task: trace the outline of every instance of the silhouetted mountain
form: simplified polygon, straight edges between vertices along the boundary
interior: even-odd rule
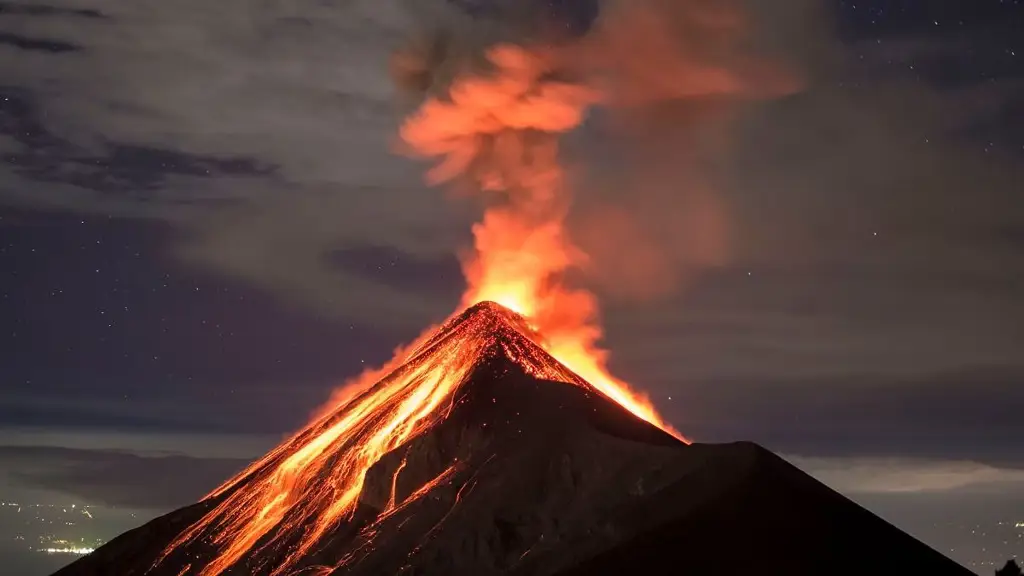
[[[631,574],[744,575],[841,575],[906,574],[965,576],[971,573],[755,444],[688,445],[629,413],[560,365],[536,344],[522,319],[495,304],[483,303],[445,324],[410,356],[408,362],[353,402],[439,370],[465,375],[411,437],[393,448],[368,469],[353,510],[318,533],[316,528],[334,503],[343,501],[345,483],[334,476],[332,464],[359,447],[386,419],[373,416],[329,453],[310,485],[296,483],[287,493],[290,505],[278,522],[269,522],[223,574],[441,575],[592,576]],[[196,576],[240,541],[239,517],[248,531],[257,525],[270,504],[237,517],[237,508],[252,505],[281,487],[268,484],[283,478],[275,470],[356,411],[351,404],[318,420],[204,501],[163,516],[121,536],[58,572],[58,576]],[[411,396],[413,388],[396,387],[392,400],[379,404],[380,413],[395,414]]]
[[[1012,559],[1007,561],[1003,567],[995,572],[995,576],[1024,576],[1024,573],[1015,560]]]

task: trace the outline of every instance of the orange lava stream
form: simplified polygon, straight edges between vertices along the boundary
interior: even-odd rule
[[[688,442],[687,438],[664,420],[650,401],[641,394],[632,390],[629,385],[613,376],[605,366],[607,353],[597,347],[596,342],[601,336],[600,328],[594,324],[584,323],[549,326],[548,330],[537,326],[536,318],[542,318],[534,305],[540,300],[523,297],[523,289],[542,290],[539,286],[528,287],[521,283],[511,284],[511,291],[501,285],[487,285],[470,296],[479,301],[493,301],[525,316],[541,338],[537,343],[561,363],[605,395],[638,417],[657,426],[684,442]],[[577,293],[578,299],[587,300],[579,297],[584,293]]]
[[[472,351],[454,350],[451,354],[435,358],[429,363],[415,365],[391,382],[351,403],[340,418],[319,430],[276,465],[272,472],[228,498],[209,516],[225,519],[216,523],[215,545],[223,546],[216,558],[200,572],[199,576],[213,576],[222,572],[249,552],[258,541],[275,528],[277,533],[268,544],[305,529],[300,543],[290,552],[274,574],[280,574],[309,552],[325,532],[351,513],[361,492],[366,471],[384,455],[403,444],[435,421],[438,409],[457,385],[463,381],[472,365]]]
[[[201,540],[217,549],[215,558],[196,572],[200,576],[213,576],[221,574],[252,554],[269,547],[288,550],[272,574],[286,574],[319,543],[324,534],[352,516],[360,496],[367,471],[385,455],[445,418],[454,393],[478,361],[497,340],[496,325],[480,321],[471,323],[458,334],[446,336],[445,326],[421,337],[409,351],[396,357],[383,370],[393,370],[373,386],[380,371],[369,372],[352,383],[353,388],[363,390],[350,401],[336,404],[326,414],[209,495],[207,501],[223,498],[216,506],[169,545],[155,565],[181,547]],[[574,383],[574,377],[559,365],[531,357],[528,351],[506,348],[512,344],[504,343],[505,352],[535,377]],[[453,475],[457,466],[453,465],[397,504],[393,486],[402,467],[394,473],[390,501],[377,519],[381,522]]]

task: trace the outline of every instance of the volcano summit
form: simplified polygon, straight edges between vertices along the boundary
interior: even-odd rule
[[[966,576],[969,572],[755,444],[690,445],[627,411],[546,353],[524,319],[499,305],[482,302],[447,322],[408,353],[405,362],[373,386],[326,413],[198,503],[165,515],[127,533],[58,572],[57,576],[370,575],[399,574],[453,576],[521,575],[557,576],[679,573],[705,576],[760,574],[811,575],[911,573]]]

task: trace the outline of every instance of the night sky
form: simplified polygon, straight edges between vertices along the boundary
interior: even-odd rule
[[[393,349],[454,309],[463,287],[457,255],[477,210],[421,183],[422,166],[392,152],[400,112],[387,71],[387,56],[409,23],[397,0],[324,2],[0,0],[0,501],[87,502],[148,517],[193,500],[297,426],[346,378],[388,359]],[[757,440],[965,564],[1024,554],[1024,530],[986,540],[961,527],[1024,521],[1024,2],[992,0],[751,2],[751,18],[773,48],[805,76],[802,91],[748,109],[735,128],[719,191],[730,207],[732,253],[726,262],[696,272],[687,268],[676,289],[655,298],[626,298],[600,284],[613,371],[648,393],[671,422],[697,441]],[[583,35],[598,11],[594,3],[546,2],[537,9]],[[457,1],[477,18],[494,18],[502,6]],[[585,126],[577,136],[583,158],[601,126]]]

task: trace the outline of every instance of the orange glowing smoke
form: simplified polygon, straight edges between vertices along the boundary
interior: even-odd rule
[[[402,139],[417,155],[442,159],[427,175],[431,184],[466,176],[484,190],[504,193],[503,203],[486,211],[482,221],[474,226],[475,251],[463,259],[468,288],[463,298],[463,308],[484,300],[497,302],[525,316],[544,339],[541,344],[554,357],[633,413],[681,438],[657,414],[650,402],[610,375],[605,365],[607,353],[596,346],[602,334],[597,321],[597,301],[591,293],[566,286],[563,275],[572,268],[586,265],[586,257],[568,238],[564,222],[570,198],[559,156],[559,137],[582,123],[587,108],[601,99],[596,90],[574,81],[558,69],[554,57],[541,50],[531,51],[516,45],[498,45],[487,53],[494,70],[484,75],[466,75],[455,79],[446,95],[429,98],[401,128]]]
[[[482,189],[503,194],[503,202],[489,210],[474,228],[475,250],[463,260],[468,285],[462,308],[490,299],[522,315],[530,326],[522,326],[547,352],[594,387],[641,418],[670,431],[650,404],[605,370],[605,353],[595,346],[600,336],[596,300],[590,293],[565,285],[564,273],[587,262],[566,235],[563,224],[569,200],[558,156],[558,137],[581,123],[586,108],[598,100],[596,92],[557,76],[545,55],[506,45],[490,51],[494,72],[456,79],[446,98],[429,98],[402,127],[401,136],[416,154],[442,159],[428,176],[434,183],[465,176]],[[505,325],[484,319],[467,325],[456,339],[432,328],[385,366],[360,376],[303,430],[206,497],[215,507],[168,546],[158,563],[183,546],[198,542],[213,546],[215,558],[193,574],[215,576],[268,548],[280,552],[273,575],[287,574],[320,543],[322,538],[354,513],[367,471],[381,458],[444,419],[454,394],[484,351],[494,344]],[[507,355],[536,377],[581,385],[579,378],[548,359],[531,358],[526,349],[508,349],[520,340],[513,337],[500,339]],[[399,503],[394,492],[378,522],[457,473],[458,463]]]

